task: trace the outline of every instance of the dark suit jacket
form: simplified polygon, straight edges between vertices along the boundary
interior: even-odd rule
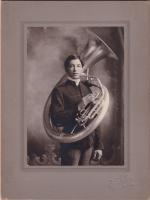
[[[50,115],[52,120],[52,123],[57,127],[64,127],[64,132],[68,133],[71,132],[76,123],[75,118],[77,111],[77,107],[82,98],[83,97],[92,92],[87,81],[81,82],[81,80],[78,86],[76,86],[75,82],[71,81],[72,80],[67,80],[62,84],[53,89],[52,95],[50,111]],[[94,131],[93,133],[81,140],[70,144],[62,144],[69,147],[80,148],[88,148],[92,146],[96,149],[102,149],[103,147],[100,137],[100,133],[97,132],[99,131]]]

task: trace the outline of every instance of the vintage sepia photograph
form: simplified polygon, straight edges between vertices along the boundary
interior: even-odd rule
[[[92,200],[131,200],[139,199],[144,200],[149,199],[150,167],[149,156],[149,121],[150,117],[149,102],[149,74],[150,61],[149,50],[150,28],[149,17],[150,3],[146,1],[133,2],[129,1],[8,1],[2,1],[2,41],[1,99],[2,103],[1,138],[1,181],[2,199],[16,199],[20,200],[35,199],[81,200],[85,199]]]
[[[24,108],[26,124],[26,129],[25,134],[27,139],[26,143],[25,162],[29,167],[36,166],[87,166],[91,167],[96,166],[124,166],[124,153],[124,26],[77,26],[73,25],[55,26],[35,26],[29,25],[25,27],[24,36],[25,45],[24,86],[25,101]]]

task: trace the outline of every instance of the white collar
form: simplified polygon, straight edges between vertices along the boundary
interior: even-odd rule
[[[74,79],[68,76],[67,79],[72,81],[75,82],[76,86],[78,86],[80,82],[80,79]]]

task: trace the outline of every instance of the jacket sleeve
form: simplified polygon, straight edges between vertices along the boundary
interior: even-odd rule
[[[50,114],[51,119],[53,124],[58,127],[64,127],[69,121],[71,117],[71,112],[64,109],[64,101],[63,94],[59,89],[55,88],[52,93],[51,99]]]
[[[101,129],[99,125],[95,131],[95,135],[94,144],[94,149],[97,150],[103,150],[104,148],[104,146],[102,142],[101,135]]]

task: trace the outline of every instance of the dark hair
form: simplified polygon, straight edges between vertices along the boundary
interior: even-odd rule
[[[69,55],[66,59],[64,63],[65,70],[66,72],[68,68],[71,60],[79,59],[82,65],[82,68],[84,64],[80,57],[80,56],[73,54],[74,55]]]

